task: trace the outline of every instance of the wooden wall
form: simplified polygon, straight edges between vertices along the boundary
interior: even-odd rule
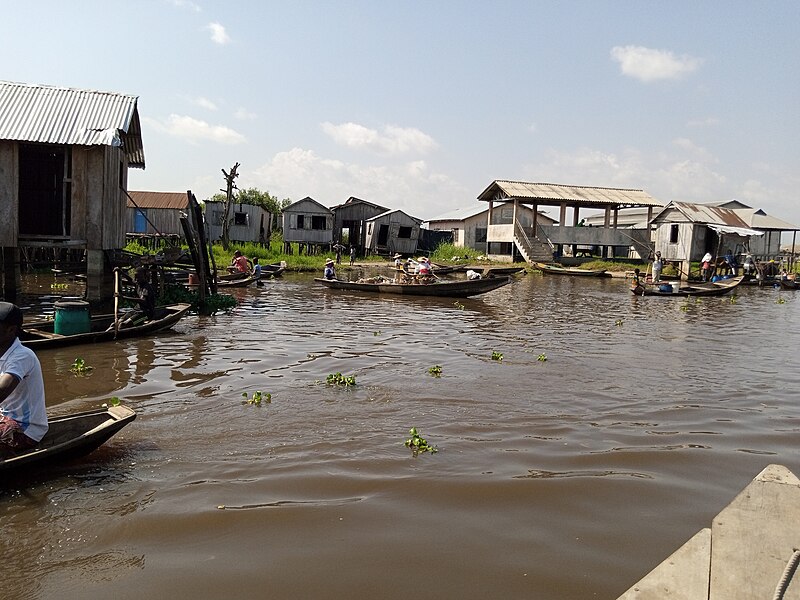
[[[17,246],[18,226],[18,152],[16,143],[3,140],[0,144],[0,247],[13,247]]]

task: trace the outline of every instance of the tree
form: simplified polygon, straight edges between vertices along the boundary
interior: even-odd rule
[[[238,174],[237,170],[241,163],[236,162],[228,174],[223,168],[222,171],[226,181],[226,189],[221,191],[225,192],[225,196],[223,202],[222,244],[226,252],[229,248],[229,235],[230,223],[229,216],[230,206],[233,200],[233,190],[237,189],[234,182]]]

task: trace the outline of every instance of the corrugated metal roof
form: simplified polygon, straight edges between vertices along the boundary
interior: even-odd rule
[[[145,208],[168,209],[175,209],[186,210],[188,207],[188,196],[186,192],[160,192],[138,191],[129,191],[128,193],[133,200],[127,198],[127,206],[130,208],[134,207]]]
[[[0,139],[29,142],[70,145],[107,145],[123,147],[130,167],[144,169],[145,163],[137,103],[138,97],[116,93],[0,81]]]
[[[762,230],[800,231],[800,227],[797,226],[772,216],[768,215],[759,209],[734,209],[735,211],[749,227]]]
[[[524,182],[501,180],[495,180],[478,197],[479,201],[497,200],[497,195],[510,199],[516,198],[520,200],[535,200],[539,203],[547,203],[560,204],[564,202],[586,206],[653,206],[662,207],[663,203],[650,196],[642,190],[634,189],[579,186],[557,184]]]
[[[710,205],[697,204],[685,202],[671,202],[659,214],[654,217],[652,222],[657,223],[662,221],[661,216],[673,209],[678,211],[690,222],[702,224],[713,224],[738,228],[748,228],[748,224],[739,216],[735,210],[718,207]]]

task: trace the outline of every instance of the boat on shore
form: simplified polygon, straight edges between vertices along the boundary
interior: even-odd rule
[[[113,314],[100,315],[89,318],[89,331],[83,333],[65,334],[55,333],[55,321],[39,321],[24,323],[20,337],[21,343],[35,350],[89,343],[93,343],[146,336],[172,327],[187,313],[191,306],[185,302],[156,308],[155,318],[149,321],[123,325],[115,332],[115,318]],[[124,318],[126,314],[122,314],[119,318]]]
[[[611,275],[604,269],[596,269],[592,270],[586,269],[582,269],[575,267],[566,267],[554,264],[536,262],[534,266],[545,274],[556,275],[578,276],[595,277],[610,277]]]
[[[34,448],[11,457],[0,460],[0,472],[5,473],[23,468],[27,471],[32,467],[52,464],[60,461],[83,456],[96,449],[136,418],[136,413],[126,406],[118,405],[49,419],[49,429],[44,437]]]
[[[719,296],[727,294],[731,292],[742,283],[744,276],[737,276],[706,283],[692,283],[684,285],[683,283],[675,282],[664,282],[652,284],[637,283],[630,289],[634,295],[641,296],[670,296],[674,297],[679,296],[683,297],[690,296]]]
[[[315,277],[315,281],[331,289],[374,293],[424,296],[467,297],[482,294],[499,288],[511,282],[511,277],[492,277],[488,278],[440,281],[429,283],[395,283],[387,279],[371,278],[376,281],[355,281],[331,280]]]

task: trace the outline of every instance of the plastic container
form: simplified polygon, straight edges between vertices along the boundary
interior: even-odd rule
[[[89,307],[89,303],[85,301],[77,300],[75,301],[59,301],[54,304],[55,315],[54,316],[54,333],[61,335],[71,335],[89,332],[91,329]]]

